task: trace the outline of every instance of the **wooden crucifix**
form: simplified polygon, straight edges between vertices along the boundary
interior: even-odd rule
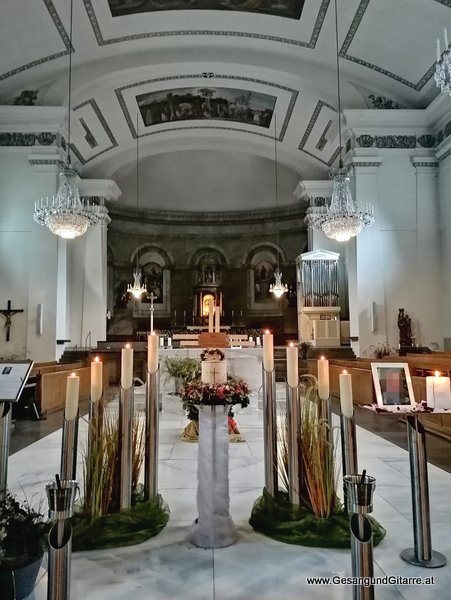
[[[11,317],[17,313],[19,313],[23,312],[23,309],[11,309],[11,300],[8,300],[7,305],[7,309],[0,310],[0,314],[4,315],[6,319],[5,325],[6,333],[6,342],[10,342]]]

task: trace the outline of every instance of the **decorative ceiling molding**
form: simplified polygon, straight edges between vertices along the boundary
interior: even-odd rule
[[[0,81],[4,80],[19,73],[31,68],[67,55],[69,53],[70,45],[70,39],[63,25],[52,1],[53,0],[43,0],[45,5],[56,28],[65,46],[66,50],[43,57],[30,62],[2,74],[0,74]],[[74,52],[73,45],[72,47],[72,52]]]
[[[316,106],[305,131],[301,141],[298,147],[298,149],[317,160],[323,164],[329,167],[334,163],[340,151],[339,147],[336,148],[331,157],[328,161],[323,160],[318,156],[312,153],[305,149],[305,145],[312,132],[318,118],[323,108],[326,107],[330,109],[336,113],[336,109],[331,105],[326,102],[319,100]]]
[[[136,129],[127,107],[123,94],[124,89],[125,90],[150,84],[160,83],[164,81],[173,81],[191,79],[200,79],[202,76],[201,72],[196,74],[178,75],[157,78],[134,83],[115,89],[116,95],[125,119],[127,123],[133,138],[136,139]],[[279,134],[278,141],[283,141],[299,92],[291,88],[267,81],[247,77],[228,75],[215,75],[215,79],[223,79],[233,81],[242,81],[250,83],[255,83],[288,92],[291,94],[286,114]],[[139,135],[142,137],[175,131],[198,129],[214,129],[239,132],[258,136],[270,139],[275,139],[271,135],[240,128],[236,127],[228,127],[216,125],[206,125],[204,126],[186,126],[166,128],[155,131],[148,131]]]
[[[368,68],[393,79],[406,86],[419,92],[430,79],[433,75],[435,70],[435,63],[427,70],[416,84],[388,70],[367,61],[351,55],[347,53],[361,23],[370,2],[370,0],[361,0],[357,9],[340,51],[340,57]],[[451,3],[450,0],[434,0],[449,7]]]
[[[85,158],[78,149],[75,144],[71,143],[71,149],[83,165],[118,146],[118,144],[106,120],[94,98],[90,98],[74,107],[74,114],[78,110],[87,105],[91,106],[95,114],[99,120],[111,143],[111,146],[102,150],[89,158]]]
[[[91,0],[83,0],[84,5],[96,39],[99,46],[143,39],[173,36],[213,36],[236,37],[258,39],[299,46],[311,49],[314,49],[321,31],[330,0],[322,0],[312,33],[309,42],[305,42],[278,36],[272,36],[249,32],[232,31],[222,30],[179,30],[152,32],[109,38],[105,39],[103,35]]]
[[[304,228],[300,220],[304,218],[306,207],[298,204],[294,206],[258,210],[205,212],[171,211],[124,208],[108,203],[109,213],[113,219],[120,219],[124,221],[143,221],[147,223],[177,225],[185,226],[190,224],[195,225],[202,223],[216,224],[233,222],[243,224],[269,222],[277,222],[281,223],[285,221],[292,224],[293,228],[300,229]]]
[[[4,132],[0,133],[0,146],[18,147],[29,146],[48,146],[53,145],[57,138],[56,134],[48,131],[38,133],[20,132]]]

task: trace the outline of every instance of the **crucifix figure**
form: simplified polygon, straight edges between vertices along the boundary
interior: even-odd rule
[[[4,315],[6,319],[5,325],[6,331],[6,342],[10,341],[10,339],[11,317],[17,313],[19,313],[23,312],[23,309],[11,309],[11,300],[8,300],[7,305],[7,309],[0,310],[0,314]]]
[[[154,299],[156,299],[156,297],[153,292],[151,292],[150,297],[151,302],[150,311],[150,332],[154,331],[153,330],[154,316]]]

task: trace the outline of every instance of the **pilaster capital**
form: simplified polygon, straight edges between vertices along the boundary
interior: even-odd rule
[[[372,175],[377,174],[378,170],[381,165],[383,161],[380,156],[353,156],[348,159],[347,163],[351,168],[355,176],[364,175]]]
[[[412,165],[416,170],[416,174],[423,174],[436,175],[438,172],[439,164],[438,160],[434,157],[419,156],[415,156],[411,158]]]

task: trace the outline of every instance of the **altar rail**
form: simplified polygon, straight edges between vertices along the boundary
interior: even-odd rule
[[[371,363],[378,362],[408,362],[410,371],[415,400],[419,403],[426,400],[426,384],[425,375],[437,370],[442,373],[451,372],[451,354],[445,357],[443,353],[428,355],[412,355],[405,357],[391,356],[380,359],[371,359],[361,358],[353,360],[329,359],[330,394],[339,398],[339,376],[345,368],[352,376],[352,386],[354,402],[360,405],[369,405],[376,401],[371,369]],[[428,431],[447,438],[451,440],[451,414],[441,414],[430,417],[426,414],[421,416],[422,423]],[[317,376],[317,360],[308,359],[308,372]]]

